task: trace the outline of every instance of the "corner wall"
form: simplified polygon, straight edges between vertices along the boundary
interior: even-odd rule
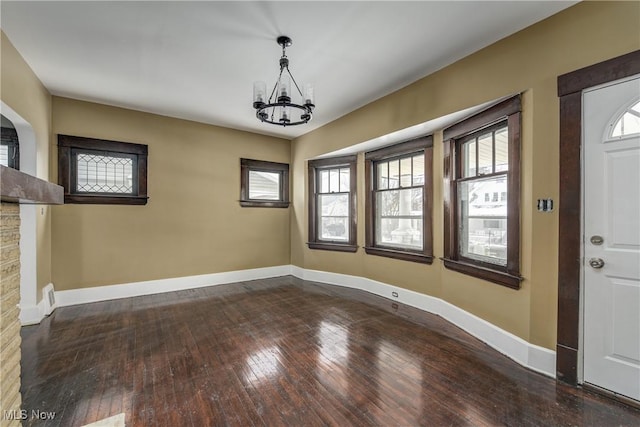
[[[34,165],[34,171],[26,171],[44,180],[56,182],[57,179],[51,177],[49,168],[51,127],[51,96],[43,85],[4,33],[0,30],[0,53],[1,57],[0,88],[0,99],[31,126],[34,135],[35,143],[33,158],[21,157],[21,164],[28,161]],[[25,255],[35,258],[36,271],[28,276],[33,276],[36,283],[28,285],[30,293],[32,286],[35,290],[35,295],[29,295],[29,299],[33,298],[33,309],[41,298],[43,289],[51,280],[51,207],[42,205],[31,209],[30,222],[35,221],[35,253],[29,253]]]
[[[557,321],[557,280],[558,222],[557,211],[548,214],[536,212],[535,199],[552,198],[558,203],[559,162],[558,158],[559,114],[556,81],[558,75],[635,50],[640,49],[640,2],[583,2],[488,47],[308,134],[294,140],[292,148],[293,204],[291,224],[291,264],[302,268],[358,276],[391,284],[443,299],[531,343],[550,349],[555,349]],[[361,249],[355,254],[310,250],[306,247],[307,227],[306,160],[498,98],[521,92],[523,96],[522,137],[521,260],[522,288],[516,291],[445,269],[437,258],[431,266],[368,255]],[[434,256],[443,257],[443,205],[442,170],[442,132],[434,134]],[[360,155],[358,166],[358,246],[364,246],[364,162]]]
[[[85,288],[285,265],[290,263],[289,208],[241,208],[240,203],[240,157],[290,163],[290,141],[282,139],[93,103],[53,97],[53,135],[62,134],[145,144],[149,145],[148,164],[148,205],[140,206],[71,204],[53,207],[52,235],[53,247],[52,255],[53,279],[57,291]],[[52,147],[52,160],[57,159],[57,147]],[[53,174],[57,175],[57,165],[53,165]]]

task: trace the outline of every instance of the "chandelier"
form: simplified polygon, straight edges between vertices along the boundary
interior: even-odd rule
[[[302,85],[304,92],[301,90],[289,69],[289,61],[284,50],[292,44],[291,38],[284,36],[277,37],[277,42],[282,48],[282,55],[279,61],[280,73],[268,99],[266,97],[266,84],[261,81],[254,82],[253,91],[253,106],[256,110],[256,116],[260,121],[281,126],[292,126],[306,123],[311,120],[314,106],[314,90],[311,84]],[[300,98],[300,103],[292,102],[291,81],[297,91],[296,98]]]

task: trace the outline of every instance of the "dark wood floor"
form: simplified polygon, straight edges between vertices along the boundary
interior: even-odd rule
[[[539,426],[589,425],[593,426],[640,425],[640,411],[592,393],[564,385],[523,368],[439,317],[362,292],[285,277],[61,308],[37,326],[23,328],[22,396],[24,410],[55,411],[55,420],[45,422],[30,418],[22,424],[26,426],[44,425],[77,426],[125,412],[127,426],[156,426],[284,425],[303,426],[326,425],[435,426],[482,425]]]

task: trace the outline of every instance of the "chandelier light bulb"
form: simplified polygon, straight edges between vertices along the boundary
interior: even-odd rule
[[[290,92],[291,81],[289,77],[290,76],[282,75],[280,79],[278,102],[284,102],[286,103],[291,101]]]
[[[258,108],[264,105],[266,101],[266,83],[261,81],[256,81],[258,82],[254,82],[253,88],[253,92],[254,108]]]
[[[309,83],[305,83],[303,86],[304,97],[303,95],[305,105],[313,107],[315,105],[314,98],[314,89],[313,85]]]

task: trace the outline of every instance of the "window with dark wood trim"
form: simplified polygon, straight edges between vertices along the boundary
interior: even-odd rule
[[[65,135],[58,135],[58,168],[59,184],[64,187],[65,203],[96,204],[146,205],[148,199],[147,194],[147,165],[148,149],[147,145]]]
[[[309,236],[308,247],[312,249],[332,250],[346,252],[357,252],[356,225],[357,212],[356,199],[357,177],[356,173],[357,155],[333,158],[313,160],[308,162],[309,200]]]
[[[432,228],[432,187],[433,136],[426,136],[413,140],[365,153],[366,217],[366,243],[365,250],[367,254],[382,256],[409,261],[431,264],[433,259]]]
[[[243,207],[256,207],[285,208],[289,206],[289,164],[281,163],[241,158],[241,184],[240,205]]]
[[[444,130],[444,179],[445,183],[444,206],[444,266],[450,269],[519,290],[521,281],[520,272],[520,139],[521,102],[519,94]]]
[[[16,129],[8,127],[2,127],[0,130],[0,163],[4,166],[19,170],[20,168],[20,164],[19,160],[20,156],[18,136]]]

